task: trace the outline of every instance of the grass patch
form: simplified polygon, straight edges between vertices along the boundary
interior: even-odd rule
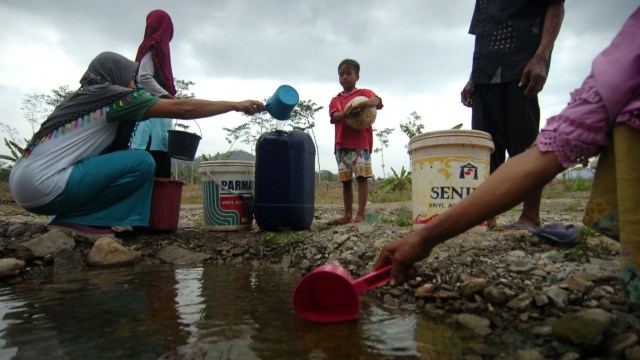
[[[323,181],[315,184],[314,201],[314,205],[324,205],[343,204],[342,184],[338,181]],[[410,188],[400,191],[392,191],[386,192],[381,190],[382,182],[369,182],[369,201],[376,203],[403,202],[411,200],[411,192]],[[186,184],[183,189],[181,201],[182,205],[203,205],[203,196],[200,184]],[[357,198],[357,183],[353,180],[353,190]]]
[[[289,251],[293,250],[297,244],[303,242],[307,235],[303,232],[295,232],[291,231],[275,232],[267,231],[263,234],[262,238],[265,242],[285,247]]]
[[[574,203],[568,205],[561,210],[563,212],[579,212],[583,210],[581,206],[583,206],[582,205],[578,203]]]
[[[268,231],[263,234],[263,240],[270,242],[275,240],[277,236],[277,233]]]
[[[402,227],[409,227],[413,225],[413,217],[412,210],[404,206],[401,207],[392,211],[390,216],[386,216],[381,218],[381,222],[385,223],[392,224]]]
[[[375,191],[369,193],[369,199],[371,202],[378,203],[401,202],[407,201],[411,200],[411,196],[412,196],[410,191],[401,191],[389,192]]]
[[[411,200],[411,189],[409,185],[408,189],[392,191],[385,191],[384,182],[369,182],[369,196],[368,200],[374,203],[379,203],[402,202]],[[337,181],[331,182],[321,182],[315,185],[315,197],[314,201],[316,205],[339,204],[343,204],[342,182]],[[354,196],[357,198],[357,184],[354,180],[352,183]]]
[[[181,200],[181,204],[186,205],[198,205],[203,204],[203,201],[202,196],[188,196],[186,197],[182,197]]]
[[[576,178],[568,178],[566,177],[562,179],[555,179],[543,188],[543,198],[566,198],[567,194],[580,193],[586,193],[590,192],[592,185],[592,179]]]
[[[592,180],[579,177],[574,178],[563,179],[563,192],[573,192],[590,191],[592,186]]]
[[[562,172],[561,177],[554,180],[547,186],[545,188],[543,193],[551,197],[560,197],[567,193],[586,192],[591,190],[593,179],[583,177],[577,174],[576,169],[568,169]]]
[[[584,263],[589,262],[592,257],[599,258],[603,256],[603,254],[611,252],[606,243],[601,239],[597,244],[589,244],[589,237],[593,236],[594,232],[590,228],[583,226],[578,233],[576,244],[564,254],[564,258],[569,261]]]

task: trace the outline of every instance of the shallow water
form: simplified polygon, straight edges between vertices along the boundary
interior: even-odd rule
[[[59,359],[154,359],[160,358],[229,359],[317,359],[458,358],[461,354],[461,340],[456,332],[416,314],[412,309],[383,304],[364,294],[361,298],[361,312],[358,320],[344,323],[324,324],[311,323],[295,316],[291,306],[291,297],[298,277],[276,270],[260,268],[215,266],[192,268],[157,266],[88,271],[73,275],[56,276],[53,283],[42,284],[29,282],[0,286],[0,359],[31,359],[36,358]]]

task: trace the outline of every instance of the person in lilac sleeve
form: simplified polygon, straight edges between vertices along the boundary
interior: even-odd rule
[[[621,277],[623,288],[632,306],[640,306],[640,206],[640,192],[638,188],[640,183],[640,39],[637,35],[640,28],[640,7],[632,13],[610,45],[593,60],[591,72],[580,88],[573,92],[569,104],[559,114],[550,118],[532,146],[522,153],[513,157],[500,167],[468,197],[424,227],[384,246],[375,264],[376,270],[393,263],[391,276],[394,283],[400,283],[406,280],[413,264],[429,256],[434,247],[482,222],[511,208],[535,191],[539,190],[563,170],[577,163],[586,164],[590,157],[600,155],[589,201],[585,210],[584,223],[595,230],[620,242],[622,260]]]

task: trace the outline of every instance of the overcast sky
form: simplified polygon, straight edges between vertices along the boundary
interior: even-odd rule
[[[280,84],[289,84],[298,90],[301,99],[313,101],[324,108],[315,118],[322,169],[338,172],[333,156],[334,128],[329,122],[328,105],[332,96],[341,91],[336,66],[344,58],[354,58],[362,64],[358,87],[372,89],[383,99],[384,109],[379,111],[374,128],[396,128],[384,153],[387,176],[391,169],[411,168],[406,148],[409,138],[400,131],[398,124],[406,121],[411,112],[416,111],[422,118],[426,131],[448,129],[460,123],[470,130],[471,111],[460,103],[460,92],[469,77],[474,39],[467,31],[474,5],[474,0],[435,1],[431,0],[342,0],[200,0],[196,1],[46,0],[0,0],[0,121],[18,129],[22,137],[31,138],[31,129],[20,110],[25,94],[45,93],[64,84],[75,90],[90,60],[101,51],[115,51],[133,59],[144,34],[145,18],[149,11],[160,8],[172,15],[175,33],[171,46],[174,77],[196,83],[192,90],[198,98],[221,100],[267,99]],[[561,110],[569,98],[569,92],[578,87],[589,71],[592,58],[609,43],[624,21],[639,4],[639,0],[566,0],[564,22],[554,50],[549,78],[540,98],[542,121]],[[204,135],[197,153],[213,154],[229,149],[222,127],[235,127],[247,119],[233,113],[197,121]],[[373,154],[375,176],[383,176],[380,154]],[[8,153],[2,144],[0,154]]]

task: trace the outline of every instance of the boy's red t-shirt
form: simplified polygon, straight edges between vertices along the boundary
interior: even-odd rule
[[[333,114],[336,112],[343,112],[348,103],[354,98],[358,96],[364,96],[368,98],[379,97],[372,90],[364,89],[358,89],[346,95],[341,92],[332,98],[329,107],[330,122],[335,125],[335,145],[334,152],[342,148],[349,149],[367,149],[371,154],[373,145],[373,130],[371,126],[364,129],[355,129],[351,127],[344,121],[333,121]],[[380,109],[384,108],[381,100],[380,104],[375,108]]]

